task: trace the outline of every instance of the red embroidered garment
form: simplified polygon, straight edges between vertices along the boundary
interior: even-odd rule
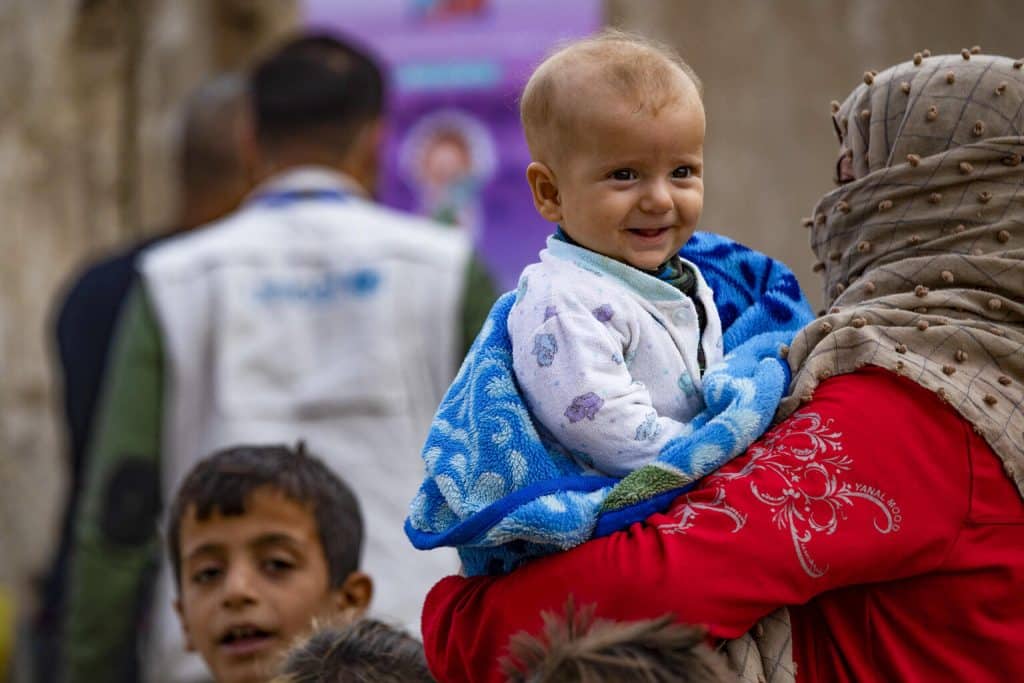
[[[520,630],[540,631],[542,610],[560,611],[569,592],[579,604],[596,603],[598,616],[628,620],[674,612],[681,622],[708,624],[712,637],[734,638],[779,606],[790,605],[798,681],[849,681],[1024,680],[1024,505],[992,451],[953,410],[916,384],[874,367],[823,382],[813,400],[666,512],[616,534],[534,562],[504,578],[446,578],[431,591],[424,609],[423,634],[430,666],[440,681],[501,681],[497,661],[505,652],[509,636]]]

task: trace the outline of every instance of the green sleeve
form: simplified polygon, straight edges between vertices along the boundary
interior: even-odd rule
[[[158,551],[157,519],[160,508],[159,459],[163,390],[163,353],[158,327],[142,287],[137,283],[126,300],[108,362],[93,440],[89,447],[85,478],[76,524],[65,628],[65,680],[71,683],[124,680],[124,672],[134,669],[137,656],[137,623],[147,577],[152,576]]]
[[[498,296],[496,285],[486,267],[474,253],[467,264],[461,314],[461,341],[459,362],[465,356],[480,330]]]

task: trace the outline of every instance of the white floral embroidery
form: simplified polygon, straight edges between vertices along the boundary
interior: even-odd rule
[[[865,500],[879,508],[874,524],[877,533],[886,534],[898,531],[902,520],[899,506],[881,490],[861,484],[842,481],[843,475],[851,469],[852,459],[843,453],[842,434],[832,429],[832,420],[823,421],[818,413],[799,412],[749,449],[749,460],[737,471],[714,474],[707,479],[707,486],[716,488],[711,501],[691,501],[689,496],[671,510],[669,514],[679,519],[675,523],[659,525],[665,533],[685,533],[703,510],[728,516],[735,523],[734,534],[745,526],[748,517],[727,502],[723,483],[748,477],[757,470],[766,473],[759,483],[751,482],[750,490],[756,500],[772,508],[772,520],[779,529],[788,530],[800,565],[810,577],[822,577],[830,567],[820,567],[810,555],[809,546],[816,534],[832,535],[857,500]]]
[[[684,533],[692,527],[700,511],[708,511],[722,514],[730,518],[734,523],[733,533],[738,532],[746,524],[746,516],[725,502],[725,491],[720,488],[716,488],[713,499],[708,502],[686,502],[672,509],[669,514],[679,516],[678,523],[660,525],[659,529],[669,534],[675,534]]]

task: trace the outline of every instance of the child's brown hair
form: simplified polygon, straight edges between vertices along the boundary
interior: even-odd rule
[[[598,80],[616,94],[636,104],[637,110],[655,114],[663,107],[686,95],[679,89],[678,78],[680,73],[693,84],[698,100],[702,97],[702,83],[692,68],[670,47],[648,38],[614,29],[606,29],[596,35],[567,43],[547,57],[535,70],[526,84],[520,100],[520,114],[528,145],[535,161],[555,152],[558,143],[574,125],[567,102],[572,101],[583,107],[601,106],[596,102],[578,102],[576,90],[584,83]]]
[[[272,683],[434,683],[428,668],[422,644],[406,632],[373,619],[361,619],[345,627],[325,627],[316,632],[287,655],[280,675]]]
[[[293,502],[309,506],[317,524],[319,538],[327,564],[331,589],[342,586],[350,574],[359,568],[363,539],[363,519],[356,499],[349,487],[317,458],[307,453],[304,443],[300,441],[294,449],[282,445],[266,446],[240,446],[219,451],[196,464],[181,484],[170,508],[167,546],[177,585],[180,586],[180,530],[183,517],[194,507],[197,520],[206,520],[215,512],[225,516],[244,515],[247,498],[257,489],[266,488],[278,491]]]
[[[544,631],[540,638],[521,631],[510,639],[510,657],[501,660],[502,668],[510,683],[611,683],[621,681],[642,681],[648,683],[722,683],[738,681],[723,659],[704,642],[706,631],[698,627],[675,624],[671,615],[643,621],[619,622],[594,618],[594,604],[577,609],[571,596],[566,605],[564,618],[548,612],[543,613]]]

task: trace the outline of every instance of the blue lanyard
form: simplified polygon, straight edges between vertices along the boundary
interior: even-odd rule
[[[334,189],[318,189],[316,190],[295,190],[263,193],[255,197],[251,202],[271,207],[281,207],[290,205],[297,201],[313,200],[330,201],[347,201],[349,193]]]

